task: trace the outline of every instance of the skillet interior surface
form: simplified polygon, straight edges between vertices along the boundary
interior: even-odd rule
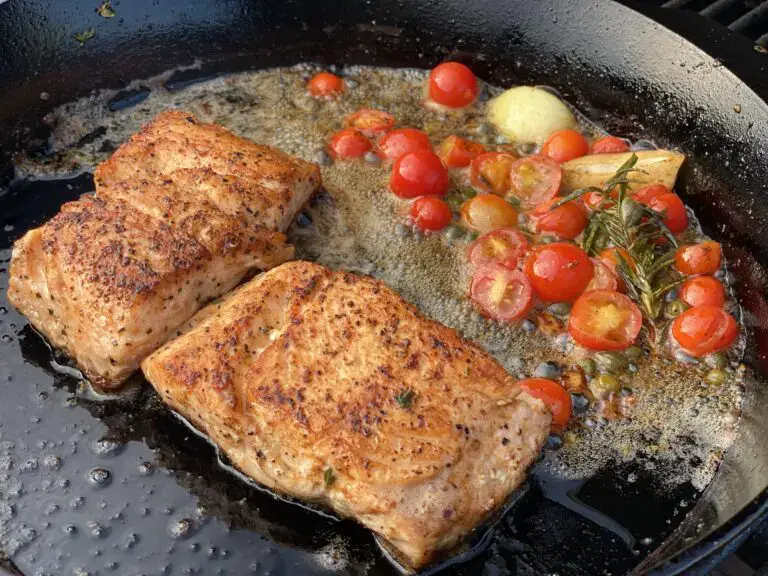
[[[768,260],[768,242],[759,227],[768,215],[767,179],[768,113],[765,103],[712,58],[626,9],[603,1],[568,7],[556,3],[484,2],[470,7],[448,2],[438,13],[426,2],[346,7],[308,3],[226,2],[205,6],[177,2],[171,11],[140,2],[119,10],[120,22],[101,23],[88,2],[71,2],[41,18],[39,3],[16,2],[0,8],[0,36],[4,52],[18,56],[1,62],[0,115],[7,154],[17,146],[45,151],[45,133],[35,121],[50,107],[101,86],[115,87],[176,65],[205,59],[197,77],[235,70],[322,59],[324,63],[368,63],[427,67],[445,58],[462,59],[495,84],[531,82],[551,84],[610,131],[678,146],[693,157],[683,177],[686,200],[700,215],[708,233],[724,242],[738,281],[737,290],[754,332],[748,358],[764,375],[766,347],[765,264]],[[369,534],[350,522],[338,522],[276,499],[232,478],[217,462],[213,449],[170,415],[147,387],[138,386],[118,399],[97,402],[66,370],[5,300],[9,246],[22,232],[54,215],[61,203],[91,189],[87,174],[67,182],[16,183],[0,194],[0,378],[5,392],[0,414],[0,543],[24,573],[66,573],[80,567],[92,572],[181,573],[392,573]],[[524,570],[573,573],[627,572],[671,534],[697,496],[689,485],[662,496],[647,475],[630,488],[621,480],[634,471],[613,467],[582,485],[558,485],[555,500],[544,496],[548,478],[538,475],[501,523],[490,543],[473,561],[447,569],[451,573],[514,573]],[[759,439],[767,418],[765,385],[756,382],[747,392],[740,437],[679,534],[669,538],[647,562],[670,557],[725,522],[751,501],[757,508],[768,477],[766,447]],[[576,501],[598,511],[600,525],[563,507]],[[97,37],[81,49],[69,34],[96,25]],[[617,525],[651,540],[627,546]],[[35,47],[23,40],[41,38]]]

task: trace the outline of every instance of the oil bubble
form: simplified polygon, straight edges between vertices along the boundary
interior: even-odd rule
[[[107,486],[111,483],[112,479],[112,475],[110,471],[105,468],[98,467],[91,470],[88,474],[88,479],[91,484],[97,487],[101,487],[102,488]]]
[[[122,443],[110,438],[102,438],[92,443],[91,448],[96,455],[107,458],[113,457],[119,455],[124,449],[125,445]]]

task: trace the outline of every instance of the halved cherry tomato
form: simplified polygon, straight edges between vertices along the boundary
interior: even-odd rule
[[[472,186],[481,191],[497,194],[503,196],[508,192],[510,181],[510,169],[517,159],[512,154],[501,152],[488,152],[479,155],[472,160],[470,171],[470,179]]]
[[[674,320],[672,327],[672,334],[684,351],[695,357],[701,357],[711,353],[727,349],[732,345],[738,335],[739,329],[736,320],[719,306],[701,306],[687,309]]]
[[[477,268],[497,264],[510,269],[516,269],[519,260],[526,252],[528,248],[528,242],[526,238],[520,231],[513,228],[502,228],[485,234],[471,243],[467,250],[467,257],[470,263]]]
[[[709,305],[714,306],[723,306],[726,297],[725,290],[721,282],[714,277],[705,275],[688,279],[682,285],[680,291],[680,297],[684,302],[693,307]]]
[[[608,266],[609,269],[616,274],[618,274],[616,267],[619,262],[619,254],[620,254],[632,270],[636,270],[637,266],[634,260],[624,248],[616,247],[615,246],[604,249],[598,256],[601,261]]]
[[[613,153],[622,153],[630,150],[630,145],[624,140],[610,135],[601,138],[594,142],[592,146],[592,154]]]
[[[571,129],[565,129],[554,132],[542,145],[540,155],[550,158],[556,162],[561,163],[583,156],[589,153],[589,145],[583,135],[576,131]]]
[[[560,242],[537,246],[531,253],[526,262],[525,269],[536,294],[541,300],[549,302],[569,302],[575,300],[586,288],[593,276],[593,264],[585,251],[573,244]]]
[[[619,283],[620,281],[616,274],[601,260],[597,258],[591,258],[594,269],[593,276],[585,291],[586,292],[594,290],[610,290],[617,291],[619,288]]]
[[[636,339],[642,326],[642,315],[639,309],[627,296],[612,290],[595,290],[583,293],[575,302],[572,308],[569,324],[569,332],[575,341],[586,348],[593,350],[623,350],[630,346]]]
[[[307,84],[307,89],[312,96],[318,98],[333,98],[338,96],[343,92],[345,87],[343,79],[336,75],[328,72],[320,72],[312,77]]]
[[[471,70],[466,66],[457,62],[445,62],[435,67],[430,74],[428,86],[429,97],[439,104],[452,108],[460,108],[471,104],[475,99],[478,93],[477,80]]]
[[[501,228],[514,227],[517,223],[518,215],[516,209],[502,198],[494,194],[480,194],[465,202],[461,207],[462,222],[468,229],[482,233],[489,232]]]
[[[462,138],[455,135],[451,135],[444,139],[440,144],[438,148],[438,154],[449,168],[468,166],[476,157],[485,152],[485,147],[480,143]]]
[[[341,159],[356,158],[363,156],[368,151],[372,148],[370,141],[358,131],[351,129],[343,129],[333,135],[330,141],[330,153],[332,157]]]
[[[362,109],[346,117],[344,123],[345,127],[355,129],[369,137],[376,137],[391,129],[395,123],[395,117],[383,111],[372,109]]]
[[[380,138],[378,142],[379,155],[383,158],[393,161],[410,152],[418,150],[430,150],[431,152],[432,147],[427,134],[420,130],[412,128],[404,128],[393,130]]]
[[[601,204],[603,202],[604,196],[602,193],[595,191],[585,193],[581,198],[586,207],[592,210],[596,210]],[[609,200],[602,204],[602,208],[606,209],[612,207],[615,203]],[[610,197],[614,197],[613,193]]]
[[[447,170],[438,156],[429,150],[417,150],[403,155],[395,162],[390,179],[390,190],[401,198],[414,198],[418,196],[443,196],[448,189],[449,179]]]
[[[518,384],[530,395],[541,400],[552,414],[552,423],[551,428],[553,432],[558,432],[566,427],[571,416],[572,410],[572,400],[569,392],[562,386],[553,380],[541,378],[530,378],[518,381]]]
[[[714,274],[720,268],[722,255],[721,254],[721,247],[719,243],[712,241],[706,241],[698,244],[682,246],[676,251],[675,260],[675,265],[678,271],[686,275],[707,274]]]
[[[434,196],[424,196],[416,199],[411,206],[410,215],[416,227],[423,231],[437,231],[446,227],[452,221],[452,212],[450,206],[443,200]]]
[[[584,229],[587,223],[586,211],[581,203],[573,202],[568,202],[554,209],[549,209],[560,199],[555,198],[541,205],[534,210],[535,224],[536,231],[540,233],[550,233],[562,239],[571,240],[577,237]]]
[[[533,300],[531,286],[528,279],[522,272],[515,270],[510,270],[501,266],[490,266],[476,270],[472,280],[470,290],[471,299],[483,314],[493,319],[504,322],[518,319],[523,317],[530,311]]]
[[[653,200],[665,194],[671,193],[670,189],[662,184],[651,184],[653,185],[646,186],[636,191],[632,195],[633,199],[638,202],[649,206]]]
[[[673,193],[667,193],[659,196],[650,201],[649,206],[652,210],[663,214],[663,221],[672,234],[677,234],[685,230],[688,225],[688,216],[684,204],[677,194]]]
[[[552,160],[543,156],[530,156],[516,161],[511,165],[509,178],[510,186],[509,195],[518,199],[524,209],[531,209],[549,200],[557,195],[560,187],[562,176],[562,170],[558,164]]]

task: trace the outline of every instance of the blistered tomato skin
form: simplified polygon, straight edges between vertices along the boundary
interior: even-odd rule
[[[559,164],[544,156],[529,156],[516,161],[510,166],[509,181],[509,195],[517,199],[523,209],[533,209],[555,197],[559,191],[562,178],[562,170]]]
[[[480,143],[451,135],[444,139],[438,147],[438,154],[446,165],[450,168],[457,168],[469,166],[474,159],[485,152],[485,147]]]
[[[461,108],[469,105],[476,99],[478,92],[478,87],[476,78],[472,71],[465,65],[455,62],[446,62],[437,66],[431,71],[428,83],[428,90],[429,96],[434,102],[450,108]]]
[[[328,72],[320,72],[311,78],[306,86],[308,91],[314,98],[325,98],[330,99],[335,98],[341,95],[345,88],[343,79],[338,76]]]
[[[447,170],[438,156],[429,150],[416,150],[399,158],[393,166],[390,182],[390,190],[400,198],[408,199],[420,196],[444,196],[448,188],[449,178]]]
[[[686,275],[707,274],[713,274],[719,270],[722,258],[721,247],[719,243],[712,241],[706,241],[698,244],[682,246],[677,250],[675,257],[675,266],[677,270]]]
[[[567,129],[554,132],[541,147],[541,155],[549,158],[561,164],[568,161],[589,154],[589,145],[584,136],[574,130]]]
[[[512,166],[516,161],[516,157],[508,153],[502,152],[487,152],[477,156],[471,161],[470,174],[470,181],[473,187],[481,192],[492,193],[502,196],[506,195],[509,190],[510,180],[510,170]]]
[[[593,264],[586,252],[574,244],[560,242],[537,246],[532,250],[526,261],[525,270],[533,286],[535,293],[543,302],[572,302],[583,293],[593,277]]]
[[[694,307],[707,305],[716,306],[723,306],[725,302],[726,296],[725,290],[721,282],[712,276],[703,275],[691,278],[685,281],[682,285],[680,291],[680,299],[690,306]]]
[[[338,159],[346,159],[359,158],[372,148],[370,141],[364,135],[357,131],[352,129],[345,129],[338,132],[332,136],[329,146],[331,157]]]
[[[448,204],[440,198],[433,196],[425,196],[416,199],[412,204],[410,213],[412,221],[417,228],[422,231],[439,231],[446,227],[452,221],[452,212]]]
[[[572,413],[572,400],[568,391],[557,382],[553,380],[542,378],[531,378],[518,381],[518,384],[530,395],[541,400],[546,406],[552,415],[552,430],[555,432],[561,432],[567,425]]]
[[[739,332],[739,328],[736,320],[719,306],[698,306],[685,311],[676,318],[672,325],[672,335],[683,350],[694,357],[702,357],[714,352],[726,350],[735,342]]]
[[[673,193],[667,193],[656,197],[649,202],[649,207],[655,211],[663,215],[663,221],[672,234],[678,234],[684,231],[688,225],[688,218],[685,206],[677,194]]]
[[[382,111],[373,109],[361,109],[345,118],[345,127],[357,130],[366,136],[371,138],[379,136],[392,128],[395,123],[395,119],[392,115]]]
[[[612,136],[606,136],[599,139],[592,144],[592,154],[613,153],[620,153],[629,151],[630,147],[627,142],[619,138]]]
[[[551,208],[560,200],[555,198],[538,207],[533,213],[535,220],[535,228],[538,233],[554,235],[560,239],[573,240],[583,231],[587,224],[587,215],[584,206],[580,203],[572,201],[555,208]]]
[[[379,139],[377,146],[379,155],[384,159],[394,162],[405,154],[419,150],[433,150],[428,135],[420,130],[412,128],[402,128],[390,131]]]
[[[586,289],[585,292],[601,289],[618,291],[620,285],[618,277],[612,269],[601,260],[597,258],[592,258],[593,267],[594,267],[593,277]]]

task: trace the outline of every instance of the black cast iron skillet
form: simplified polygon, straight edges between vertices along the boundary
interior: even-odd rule
[[[708,54],[630,9],[605,0],[587,2],[487,0],[340,2],[222,0],[217,2],[112,1],[118,17],[104,21],[95,12],[97,0],[58,2],[14,0],[0,5],[0,149],[5,183],[13,178],[9,158],[19,149],[45,155],[47,134],[39,119],[56,105],[103,87],[118,88],[133,80],[200,59],[201,69],[172,78],[167,88],[180,89],[189,81],[233,71],[307,61],[429,67],[447,58],[468,62],[482,78],[501,85],[523,82],[553,85],[610,131],[681,148],[689,157],[680,186],[686,200],[699,214],[707,232],[724,243],[750,327],[750,375],[739,436],[704,495],[687,486],[662,494],[645,475],[630,487],[624,481],[633,466],[610,467],[583,484],[546,486],[545,477],[535,476],[493,533],[464,562],[446,568],[446,574],[560,573],[571,574],[704,571],[718,554],[737,544],[755,522],[768,514],[768,387],[768,304],[766,300],[768,225],[768,60],[744,41],[711,24],[659,10],[654,17],[696,40]],[[63,202],[91,189],[89,174],[64,182],[16,182],[0,191],[0,557],[4,568],[30,574],[112,574],[305,574],[344,573],[393,574],[366,530],[278,500],[239,480],[217,464],[213,449],[173,418],[147,387],[136,387],[118,399],[98,402],[88,397],[60,361],[5,301],[9,247],[26,229],[51,217]],[[81,48],[71,35],[90,27],[97,36]]]

